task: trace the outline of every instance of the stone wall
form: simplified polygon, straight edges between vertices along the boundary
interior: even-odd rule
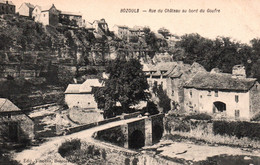
[[[19,142],[25,142],[25,141],[34,139],[34,122],[27,116],[21,112],[20,113],[16,112],[17,113],[5,113],[0,114],[0,141],[13,140]],[[12,130],[12,134],[13,135],[10,135],[10,129],[13,129]],[[10,128],[11,123],[13,126],[13,128]],[[14,138],[15,139],[11,139],[10,136],[11,136]],[[17,131],[13,132],[15,129]]]
[[[259,83],[257,82],[251,89],[249,93],[250,93],[250,116],[251,118],[255,116],[255,115],[260,113],[260,87]]]
[[[101,143],[82,142],[81,149],[81,153],[87,152],[91,145],[91,149],[92,147],[94,151],[99,151],[100,154],[99,159],[103,159],[100,161],[97,160],[97,162],[106,162],[107,164],[122,165],[160,165],[158,164],[167,165],[174,165],[178,164],[178,163],[167,160],[157,155],[153,155],[148,153],[142,153],[124,149],[119,147],[115,147],[107,146]],[[77,158],[78,161],[82,158]],[[81,161],[77,162],[75,163],[81,163],[79,162]]]

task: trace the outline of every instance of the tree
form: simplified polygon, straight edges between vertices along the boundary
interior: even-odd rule
[[[153,87],[153,91],[155,94],[155,96],[159,98],[159,102],[158,103],[159,107],[161,107],[162,108],[164,113],[167,113],[170,109],[171,111],[171,100],[168,96],[166,92],[165,90],[164,92],[162,85],[160,85],[162,84],[158,85],[155,83]]]
[[[130,59],[129,61],[116,59],[115,61],[111,61],[106,68],[106,73],[109,73],[109,78],[105,82],[105,86],[101,88],[97,88],[94,92],[95,99],[98,104],[98,108],[100,108],[106,111],[111,111],[115,110],[116,103],[120,103],[123,110],[123,112],[129,112],[130,106],[138,104],[140,101],[144,101],[148,100],[150,96],[147,90],[148,90],[149,86],[147,82],[146,78],[142,70],[142,66],[138,60],[134,59]]]
[[[158,32],[159,33],[163,35],[164,37],[165,38],[166,38],[171,35],[169,30],[163,27],[159,29]]]

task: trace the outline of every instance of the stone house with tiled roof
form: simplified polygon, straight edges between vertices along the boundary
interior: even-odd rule
[[[178,103],[183,110],[184,95],[184,91],[183,86],[187,80],[191,78],[199,71],[205,72],[206,70],[201,65],[197,63],[193,63],[192,65],[186,64],[180,61],[177,62],[162,62],[158,63],[155,65],[149,64],[145,64],[143,68],[143,70],[146,76],[146,77],[151,90],[154,85],[162,85],[163,90],[166,91],[167,94],[173,103],[174,102]]]
[[[184,85],[184,104],[185,110],[190,111],[204,112],[212,114],[216,114],[216,116],[220,116],[232,118],[245,119],[250,119],[260,112],[260,93],[259,84],[256,79],[252,78],[246,78],[244,67],[239,65],[233,67],[233,71],[232,74],[225,73],[207,72],[199,72],[190,80]]]
[[[101,20],[97,20],[93,21],[92,25],[95,30],[94,31],[99,34],[102,35],[107,35],[109,32],[108,24],[107,23],[103,17]]]
[[[63,25],[78,27],[82,27],[82,14],[80,13],[72,12],[64,11],[60,11],[59,18],[59,23],[61,23]]]
[[[48,25],[57,26],[59,22],[59,13],[60,13],[53,4],[52,5],[46,6],[38,6],[37,4],[32,12],[32,16],[34,20],[34,21],[42,23],[44,25]]]
[[[69,108],[68,113],[71,120],[76,121],[82,124],[86,124],[103,120],[103,111],[98,109],[97,103],[95,100],[93,90],[94,87],[101,87],[103,86],[102,82],[98,79],[87,79],[84,83],[80,84],[69,84],[65,92],[65,101]]]
[[[129,31],[129,27],[128,27],[124,25],[114,25],[112,29],[113,29],[114,34],[119,38],[123,40],[128,40]]]
[[[9,100],[5,98],[0,98],[0,142],[4,141],[25,142],[25,140],[30,140],[34,139],[34,124],[33,120],[20,109]]]
[[[13,3],[12,1],[0,0],[0,14],[15,14],[16,8],[16,7]]]
[[[32,18],[32,13],[34,9],[35,6],[29,3],[24,2],[24,4],[23,2],[19,8],[18,7],[18,12],[20,16],[24,16],[27,17]]]
[[[92,92],[92,87],[101,87],[102,85],[102,83],[97,79],[88,79],[82,84],[69,84],[65,92],[65,101],[70,109],[74,107],[91,109],[96,110],[97,108],[97,104],[95,101],[94,96]]]

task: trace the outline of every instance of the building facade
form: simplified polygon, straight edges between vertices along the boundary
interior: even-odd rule
[[[91,110],[97,110],[97,104],[94,98],[93,92],[92,91],[92,87],[101,87],[102,85],[99,81],[98,79],[88,79],[82,84],[69,84],[65,92],[65,101],[70,109],[71,108],[75,107],[76,108],[83,108]]]
[[[32,16],[35,21],[38,22],[42,23],[44,25],[48,25],[57,26],[59,22],[59,12],[54,5],[48,6],[39,6],[37,5],[34,9],[32,13]]]
[[[78,27],[82,27],[83,26],[82,23],[82,15],[79,13],[69,12],[65,11],[61,11],[59,15],[59,23],[61,23],[63,25]]]
[[[256,79],[250,78],[245,78],[245,72],[240,69],[240,72],[236,69],[240,67],[235,66],[233,69],[233,74],[208,72],[199,72],[189,81],[184,85],[184,102],[185,110],[192,112],[203,112],[215,115],[221,117],[233,118],[242,119],[250,119],[260,112],[260,105],[259,101],[260,97],[260,93],[259,84]]]
[[[161,85],[163,90],[166,92],[167,96],[171,99],[172,103],[177,103],[180,107],[182,109],[184,108],[183,103],[184,105],[184,91],[183,86],[187,80],[191,79],[196,73],[200,71],[205,72],[206,70],[201,65],[197,63],[193,63],[192,65],[182,63],[184,62],[160,62],[155,65],[148,64],[144,65],[143,70],[144,71],[147,78],[148,83],[150,87],[150,91],[152,91],[152,88]]]
[[[13,5],[12,1],[0,0],[0,14],[15,14],[16,8],[14,4]]]
[[[129,28],[126,26],[114,25],[113,28],[114,34],[119,38],[123,40],[127,40],[128,38],[129,32]]]
[[[18,10],[18,12],[20,16],[24,16],[27,17],[32,18],[32,13],[34,9],[35,6],[29,3],[22,3]]]
[[[92,24],[92,25],[95,30],[95,32],[101,35],[105,35],[109,33],[109,30],[108,25],[105,20],[106,19],[102,19],[100,20],[95,20]]]
[[[4,141],[21,142],[25,142],[26,140],[30,140],[34,139],[34,124],[33,120],[20,109],[9,100],[4,98],[0,98],[0,140]]]

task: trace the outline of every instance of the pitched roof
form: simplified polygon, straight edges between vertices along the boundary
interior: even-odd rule
[[[154,69],[153,70],[154,66],[155,65],[144,63],[143,65],[143,69],[141,69],[145,72],[153,71],[157,71]]]
[[[92,87],[101,87],[102,85],[103,84],[99,82],[99,79],[87,79],[80,87],[80,91],[81,93],[90,92],[92,91]]]
[[[164,36],[162,34],[156,33],[155,32],[155,37],[158,39],[164,39]]]
[[[28,7],[33,9],[35,6],[34,5],[29,3],[25,3]]]
[[[97,22],[99,24],[106,24],[106,23],[105,19],[100,19],[102,20],[94,20],[93,23]]]
[[[156,69],[162,71],[166,71],[170,70],[177,65],[177,62],[159,62],[161,63],[157,63],[155,66]]]
[[[186,83],[184,86],[185,87],[189,87],[201,89],[212,89],[225,90],[246,91],[248,90],[255,84],[256,80],[257,79],[251,78],[240,78],[236,77],[231,74],[225,73],[216,73],[202,72],[198,72],[198,73],[194,75],[194,77],[187,82]]]
[[[13,5],[15,4],[11,1],[5,1],[8,2],[9,5]]]
[[[10,112],[15,111],[19,111],[22,109],[20,109],[9,100],[5,98],[0,98],[0,112]]]
[[[65,92],[65,94],[69,94],[73,93],[77,94],[78,93],[90,93],[92,91],[92,87],[101,87],[102,85],[102,83],[98,81],[100,80],[98,79],[88,79],[82,84],[69,84]]]
[[[68,93],[79,93],[79,89],[81,85],[82,84],[69,84],[65,92],[65,94]]]
[[[14,5],[12,1],[0,0],[0,3],[5,4],[6,4],[7,1],[9,5]]]
[[[48,11],[54,6],[55,7],[53,3],[52,5],[40,6],[39,7],[42,12],[44,11]]]

